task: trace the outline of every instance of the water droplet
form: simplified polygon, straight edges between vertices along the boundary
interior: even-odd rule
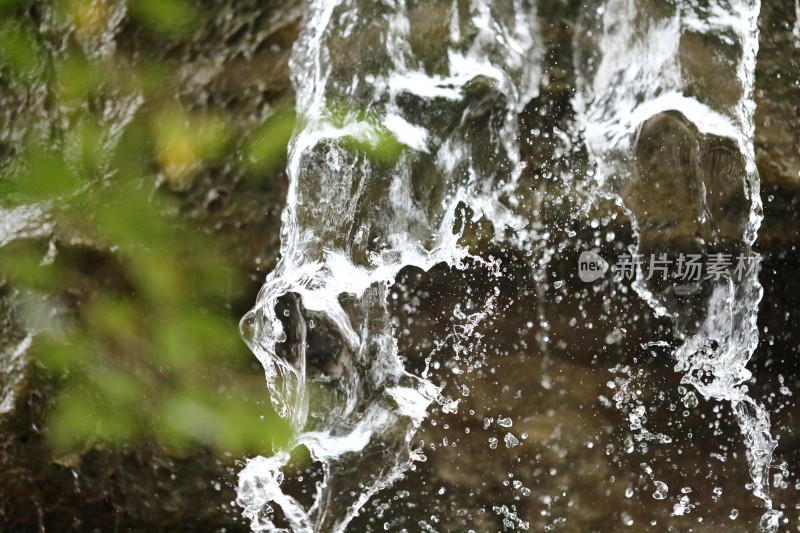
[[[656,489],[653,494],[653,498],[658,500],[662,500],[666,498],[668,493],[668,487],[665,482],[657,481],[654,482]]]
[[[513,423],[511,419],[512,418],[499,418],[497,421],[498,425],[504,428],[508,428],[512,427]]]
[[[622,514],[622,521],[624,525],[629,527],[633,525],[634,521],[630,514],[629,514],[625,512],[623,513]]]

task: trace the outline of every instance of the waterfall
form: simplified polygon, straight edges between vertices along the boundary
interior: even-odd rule
[[[420,4],[398,0],[378,4],[364,0],[313,1],[291,59],[299,123],[290,145],[288,171],[290,186],[283,215],[281,259],[259,294],[255,308],[242,319],[242,334],[264,367],[274,409],[291,423],[296,435],[290,447],[304,446],[325,474],[308,509],[281,489],[282,470],[291,458],[287,450],[250,461],[240,475],[239,500],[255,531],[275,530],[270,502],[278,505],[293,531],[342,531],[372,494],[396,480],[418,456],[409,445],[431,402],[442,400],[432,382],[406,372],[399,358],[387,309],[387,289],[403,267],[414,266],[426,270],[441,262],[457,267],[471,254],[459,243],[465,207],[493,222],[498,231],[525,225],[514,212],[515,191],[522,168],[517,142],[517,115],[538,90],[540,49],[534,6],[522,0]],[[414,39],[437,31],[436,38]]]
[[[124,526],[135,528],[166,514],[183,521],[188,492],[161,477],[201,463],[183,460],[192,443],[218,461],[178,479],[226,500],[219,527],[238,526],[240,507],[253,532],[616,530],[707,531],[728,526],[774,533],[798,517],[800,484],[783,458],[797,461],[800,438],[790,427],[799,415],[792,326],[797,299],[789,294],[796,240],[798,90],[796,60],[800,46],[800,0],[769,4],[756,0],[352,0],[184,2],[109,0],[9,0],[0,6],[0,224],[0,275],[0,330],[8,337],[0,349],[0,414],[10,430],[0,456],[8,471],[36,490],[12,518],[15,502],[0,505],[0,520],[79,525],[82,500]],[[218,376],[174,355],[224,356],[225,349],[200,345],[224,332],[230,312],[240,315],[235,269],[244,278],[271,261],[274,201],[285,189],[274,182],[293,88],[297,118],[286,156],[287,196],[282,212],[280,259],[239,325],[242,337],[263,368],[270,405],[290,428],[288,441],[247,460],[238,475],[235,508],[224,485],[230,461],[262,444],[272,410],[250,430],[206,395],[195,378],[237,409],[250,384]],[[237,256],[217,279],[194,262],[201,284],[172,264],[216,255],[182,237],[189,226],[214,236]],[[46,438],[57,445],[58,421],[77,439],[103,428],[85,447],[52,463]],[[135,436],[121,448],[137,460],[94,469]],[[153,502],[169,491],[166,506],[155,513],[150,500],[130,503],[152,487]],[[131,485],[143,457],[160,463]],[[166,286],[193,298],[170,308]],[[117,387],[130,414],[104,394]],[[769,223],[763,226],[761,167]],[[241,371],[234,353],[224,371]],[[779,296],[762,303],[764,287]],[[175,451],[181,460],[160,462]]]
[[[583,52],[576,65],[580,90],[576,102],[588,150],[595,162],[598,187],[624,207],[635,227],[641,256],[676,248],[708,255],[724,253],[746,258],[749,266],[759,262],[751,249],[763,216],[753,143],[755,105],[753,98],[760,0],[715,0],[708,2],[682,2],[672,7],[660,2],[611,0],[586,11],[586,31],[576,49]],[[641,267],[633,286],[658,314],[672,317],[681,344],[674,352],[676,371],[706,399],[729,402],[744,438],[754,494],[767,505],[761,524],[762,531],[776,531],[781,513],[773,509],[769,493],[769,468],[777,441],[771,436],[769,412],[748,394],[744,383],[752,377],[746,367],[758,343],[756,320],[762,292],[756,268],[748,268],[740,279],[729,278],[669,288],[644,278]],[[651,205],[649,201],[671,182],[680,190],[666,192],[668,214]]]
[[[454,410],[427,373],[411,374],[400,359],[387,305],[387,291],[404,267],[426,270],[443,263],[458,270],[469,259],[502,277],[499,263],[462,243],[466,219],[491,221],[496,242],[529,247],[538,223],[534,207],[522,201],[519,117],[548,75],[542,72],[543,44],[533,3],[523,0],[418,3],[409,1],[313,0],[290,62],[299,119],[288,153],[289,192],[282,220],[281,260],[260,291],[255,307],[241,320],[242,335],[263,366],[273,406],[296,433],[288,447],[267,458],[251,458],[239,476],[238,502],[255,531],[277,531],[280,517],[295,532],[342,531],[371,497],[402,477],[422,455],[411,443],[433,402]],[[729,404],[742,433],[755,495],[765,503],[762,531],[776,531],[781,516],[770,500],[768,472],[775,446],[767,410],[746,392],[747,366],[757,344],[756,317],[761,294],[754,243],[762,216],[754,151],[753,92],[759,0],[658,1],[654,0],[608,0],[587,6],[575,39],[575,137],[581,138],[593,165],[590,202],[606,197],[622,207],[635,231],[638,255],[685,252],[707,258],[721,253],[743,259],[743,275],[677,283],[650,278],[638,264],[632,286],[657,315],[671,319],[679,345],[673,352],[675,370],[705,398]],[[293,451],[304,447],[323,473],[304,502],[284,489]],[[491,300],[470,320],[479,321],[494,312]],[[631,419],[643,439],[668,439],[645,431]]]

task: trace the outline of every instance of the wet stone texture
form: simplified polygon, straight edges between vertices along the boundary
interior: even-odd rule
[[[577,198],[566,193],[581,189],[588,158],[580,149],[565,152],[558,133],[569,131],[572,118],[572,39],[581,1],[541,2],[546,80],[523,116],[521,145],[528,166],[521,191],[540,203],[538,218],[561,234],[546,237],[528,253],[491,250],[506,266],[496,313],[477,328],[468,349],[431,336],[451,326],[455,304],[478,311],[493,292],[486,271],[474,265],[462,271],[403,272],[392,290],[394,322],[402,355],[411,371],[423,372],[427,354],[446,395],[461,400],[455,413],[435,408],[415,441],[427,459],[370,502],[352,525],[352,531],[683,531],[751,531],[761,512],[749,491],[744,449],[727,407],[703,401],[681,386],[668,355],[673,341],[668,322],[656,319],[644,302],[604,283],[588,290],[575,276],[576,246],[550,259],[543,279],[535,277],[528,261],[544,253],[547,239],[593,240],[592,213],[579,213]],[[247,531],[234,506],[235,459],[201,451],[188,458],[170,457],[153,445],[118,451],[93,448],[73,457],[52,459],[39,432],[53,389],[15,349],[26,341],[7,302],[14,289],[0,284],[0,524],[3,531],[173,531]],[[763,2],[756,86],[756,156],[761,177],[765,219],[755,248],[765,257],[761,278],[765,293],[759,314],[760,346],[751,364],[755,380],[750,393],[767,404],[781,436],[775,463],[800,464],[800,414],[796,402],[786,403],[787,394],[800,395],[800,342],[793,326],[799,321],[797,194],[800,182],[800,50],[792,33],[795,14],[793,3]],[[648,221],[641,229],[643,250],[695,246],[698,237],[725,245],[737,241],[747,209],[743,190],[729,186],[728,177],[743,170],[737,150],[722,139],[700,135],[682,115],[667,112],[642,124],[636,151],[640,176],[622,193],[638,219]],[[186,72],[183,98],[193,106],[221,105],[249,119],[270,103],[291,97],[287,57],[303,10],[287,3],[241,2],[220,8],[248,13],[210,28],[191,47],[162,50],[152,46],[152,36],[122,29],[117,44],[134,58],[157,52],[180,59]],[[184,216],[224,242],[254,297],[263,277],[275,263],[286,183],[281,171],[253,181],[222,164],[173,189]],[[691,63],[705,45],[701,36],[688,36],[681,49],[696,81],[695,91],[719,90],[720,102],[739,98],[718,84],[713,65]],[[601,254],[619,253],[634,242],[624,215],[608,201],[596,209],[611,214],[600,228],[616,236],[602,244]],[[798,490],[778,479],[773,499],[795,527]],[[416,36],[412,46],[435,59],[440,27],[432,23],[428,34]],[[489,230],[477,224],[464,234],[487,250]],[[631,430],[632,416],[647,430],[670,437],[668,444]],[[0,155],[14,149],[14,128],[2,132]],[[11,124],[19,106],[4,99],[0,115]],[[434,20],[442,6],[435,2],[414,14]],[[711,189],[705,207],[696,202],[700,183]],[[230,312],[241,315],[250,303],[237,301]],[[682,183],[661,178],[679,168]],[[31,97],[30,106],[47,105],[43,98]],[[236,53],[237,38],[249,53]],[[51,234],[30,237],[46,244]],[[76,254],[93,253],[78,245]]]

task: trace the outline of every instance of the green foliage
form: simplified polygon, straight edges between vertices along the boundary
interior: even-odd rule
[[[30,25],[23,22],[14,23],[13,18],[11,22],[7,21],[0,27],[0,62],[7,67],[14,76],[25,81],[37,74],[43,68],[42,50]]]
[[[0,207],[40,206],[54,229],[47,243],[32,238],[7,245],[0,255],[0,283],[15,288],[21,317],[38,331],[33,349],[40,367],[61,384],[45,429],[56,452],[66,453],[100,441],[111,445],[151,440],[181,454],[198,445],[239,453],[268,452],[273,442],[289,439],[288,429],[270,409],[261,371],[239,337],[233,303],[241,295],[243,274],[230,261],[224,243],[191,225],[181,214],[176,196],[222,161],[241,160],[243,174],[272,171],[283,159],[295,116],[287,106],[253,131],[241,127],[221,110],[194,111],[184,108],[169,89],[175,86],[174,69],[151,60],[134,63],[116,57],[92,58],[71,41],[64,50],[45,57],[41,39],[22,14],[0,23],[0,84],[24,92],[32,75],[42,76],[51,118],[43,129],[32,126],[22,145],[0,165]],[[180,0],[139,0],[130,3],[133,19],[172,39],[187,38],[198,17],[190,4]],[[105,2],[60,1],[61,14],[79,31],[92,32],[105,25]],[[120,121],[107,119],[101,101],[143,100],[120,133]],[[17,3],[1,0],[0,12],[13,13]]]
[[[359,134],[344,136],[340,141],[341,146],[347,150],[365,155],[373,163],[379,165],[386,165],[390,166],[396,164],[404,150],[404,146],[397,139],[392,132],[388,130],[378,118],[363,110],[340,104],[332,106],[329,111],[333,124],[339,127],[356,126]]]
[[[165,34],[174,37],[182,37],[187,35],[191,30],[196,20],[197,14],[190,4],[183,0],[132,0],[129,5],[134,16],[142,22]]]
[[[274,171],[285,163],[287,146],[295,126],[296,118],[293,107],[284,105],[277,108],[275,112],[248,136],[244,149],[245,161],[252,173],[257,174],[262,174]]]

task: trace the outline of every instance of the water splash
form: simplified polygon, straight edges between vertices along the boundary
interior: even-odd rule
[[[587,147],[596,164],[598,189],[616,200],[628,212],[638,238],[638,252],[646,256],[656,251],[676,250],[706,254],[727,253],[758,261],[751,249],[763,216],[754,153],[753,91],[760,5],[759,0],[716,0],[702,3],[684,2],[674,6],[648,1],[610,0],[587,12],[585,33],[578,38],[577,49],[582,52],[577,62],[580,91],[575,101]],[[729,402],[744,438],[754,493],[768,508],[761,521],[762,531],[776,531],[781,513],[773,509],[769,493],[768,471],[777,442],[771,435],[769,412],[748,394],[744,383],[752,377],[746,367],[757,345],[756,313],[762,294],[756,267],[738,279],[705,280],[701,286],[687,287],[645,279],[640,269],[633,286],[658,314],[672,317],[681,344],[674,353],[676,371],[683,373],[683,382],[693,385],[705,398]]]
[[[410,450],[411,439],[439,391],[427,380],[408,373],[400,362],[386,304],[387,289],[402,268],[412,266],[427,270],[441,262],[459,269],[471,254],[459,241],[468,220],[464,206],[471,208],[473,220],[483,217],[493,222],[496,233],[525,224],[513,211],[517,183],[522,170],[517,143],[517,115],[538,89],[539,41],[534,7],[526,1],[412,4],[399,0],[378,5],[361,0],[319,1],[312,3],[293,53],[292,68],[300,124],[290,145],[288,171],[290,183],[283,219],[281,261],[262,289],[255,308],[242,319],[242,334],[264,367],[273,405],[297,432],[289,448],[305,446],[323,469],[324,481],[317,486],[314,502],[307,508],[281,490],[282,470],[291,457],[285,450],[270,459],[252,459],[240,474],[239,501],[256,532],[277,530],[269,501],[278,505],[293,531],[342,531],[372,494],[396,480],[419,456]],[[414,39],[438,31],[441,38]]]
[[[800,0],[795,0],[795,23],[792,32],[795,38],[796,44],[800,48]]]

